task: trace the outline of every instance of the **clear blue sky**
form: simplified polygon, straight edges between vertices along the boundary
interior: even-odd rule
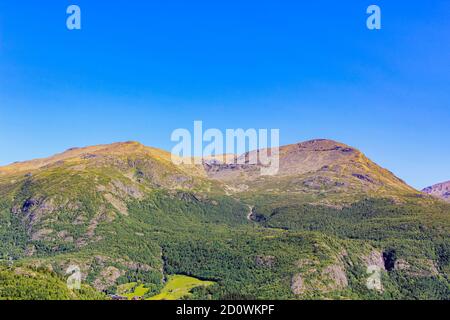
[[[330,138],[352,145],[417,188],[450,179],[450,1],[359,0],[355,1],[244,1],[240,0],[194,1],[133,1],[113,0],[29,1],[1,0],[0,5],[0,166],[15,161],[47,156],[72,147],[131,140],[171,150],[170,133],[177,128],[191,128],[194,120],[203,120],[206,128],[280,128],[282,145],[314,138]],[[374,2],[382,8],[382,31],[369,31],[366,27],[366,8]],[[71,4],[80,5],[82,12],[82,31],[66,30],[66,7]]]

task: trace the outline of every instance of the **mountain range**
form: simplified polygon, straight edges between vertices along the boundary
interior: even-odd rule
[[[448,184],[417,191],[386,169],[380,167],[355,148],[330,140],[318,139],[281,147],[278,173],[273,176],[260,176],[260,165],[242,161],[238,164],[209,158],[198,165],[174,165],[170,153],[135,142],[127,142],[72,149],[48,158],[16,163],[0,168],[0,279],[0,298],[26,298],[6,284],[22,280],[31,295],[41,298],[54,297],[55,292],[46,293],[39,281],[65,282],[67,267],[74,265],[80,267],[84,291],[73,296],[61,289],[61,299],[126,297],[147,298],[156,297],[167,291],[172,280],[184,276],[197,281],[184,297],[192,299],[450,299],[450,204],[431,195],[448,193]],[[381,284],[374,289],[366,284],[377,275]],[[247,159],[251,153],[234,157]]]
[[[422,190],[422,192],[435,196],[444,200],[445,201],[450,202],[450,180],[446,182],[437,184],[426,188]]]

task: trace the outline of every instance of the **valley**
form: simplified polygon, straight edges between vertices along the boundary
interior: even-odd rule
[[[389,171],[378,166],[356,149],[331,140],[313,140],[280,148],[280,170],[274,177],[260,176],[258,165],[232,165],[225,163],[173,164],[169,153],[133,142],[71,149],[49,158],[13,164],[0,169],[0,261],[2,276],[34,281],[18,270],[26,270],[63,286],[67,266],[78,265],[89,297],[109,299],[117,295],[127,298],[184,299],[450,299],[450,204],[412,188]],[[376,290],[366,288],[367,271],[370,266],[380,267],[382,288]],[[16,297],[8,287],[0,283],[0,298]],[[61,288],[61,298],[82,299],[76,292],[72,296]],[[55,297],[50,293],[39,298]]]

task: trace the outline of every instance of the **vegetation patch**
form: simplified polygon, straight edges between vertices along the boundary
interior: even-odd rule
[[[151,289],[147,288],[146,288],[144,284],[139,284],[135,282],[131,282],[133,283],[129,283],[123,284],[118,286],[117,291],[117,295],[128,298],[129,300],[136,299],[140,299]]]
[[[191,290],[197,287],[205,287],[210,286],[215,283],[211,281],[203,281],[199,279],[192,277],[181,275],[174,275],[169,277],[167,282],[161,293],[148,299],[149,300],[177,300],[191,295]]]
[[[33,269],[21,267],[19,268],[12,268],[0,267],[0,300],[106,300],[108,297],[87,285],[83,284],[80,290],[72,290],[67,287],[66,281],[52,272],[42,269]]]

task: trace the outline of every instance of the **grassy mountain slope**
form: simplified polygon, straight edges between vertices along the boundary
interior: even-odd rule
[[[81,290],[71,290],[67,288],[66,281],[62,278],[48,270],[38,269],[32,269],[23,267],[11,268],[0,267],[0,300],[89,300],[104,300],[108,297],[87,285],[82,285]]]
[[[407,185],[388,171],[377,166],[357,150],[333,141],[316,140],[281,148],[279,175],[272,177],[260,177],[254,165],[232,166],[221,164],[198,166],[175,166],[170,160],[170,154],[133,142],[74,149],[50,158],[18,163],[0,169],[0,260],[33,268],[50,268],[62,277],[69,265],[77,264],[82,271],[83,282],[101,291],[114,294],[118,286],[130,283],[143,284],[148,290],[145,297],[160,294],[169,275],[181,274],[212,281],[214,285],[193,289],[190,298],[237,299],[257,298],[288,299],[331,298],[344,299],[449,298],[450,245],[449,240],[450,205],[420,193]],[[369,290],[366,285],[368,265],[380,267],[383,287],[379,290]]]

